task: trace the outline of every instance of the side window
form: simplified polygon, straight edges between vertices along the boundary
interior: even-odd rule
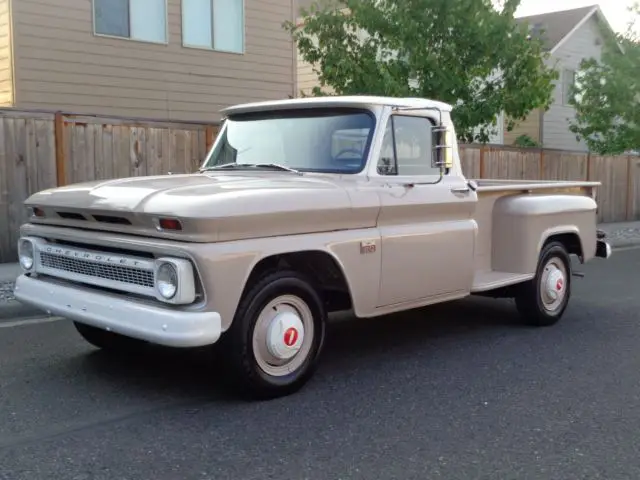
[[[393,117],[391,117],[387,123],[384,136],[377,169],[379,175],[396,175],[397,173],[396,157],[394,149],[393,126]]]
[[[243,0],[182,0],[182,34],[183,46],[201,48],[231,53],[243,54],[245,50],[245,13]]]
[[[167,21],[166,0],[93,0],[94,34],[125,38],[141,41],[157,43],[167,43]]]
[[[406,175],[410,176],[423,175],[439,175],[439,169],[432,167],[433,145],[432,141],[433,137],[432,132],[433,123],[427,118],[411,116],[393,115],[388,122],[383,142],[378,168],[378,173],[382,175]]]

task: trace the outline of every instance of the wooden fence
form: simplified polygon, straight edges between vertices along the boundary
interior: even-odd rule
[[[0,262],[15,261],[18,230],[26,218],[23,202],[30,194],[43,189],[86,181],[155,174],[192,172],[200,165],[217,132],[217,126],[191,123],[175,123],[75,115],[59,113],[18,111],[11,109],[0,109]],[[460,148],[464,173],[471,178],[578,180],[591,180],[603,182],[598,194],[600,222],[640,220],[640,158],[627,156],[603,157],[574,152],[534,149],[517,149],[508,147],[467,145]]]
[[[613,156],[601,156],[580,152],[545,149],[521,149],[505,146],[489,146],[467,145],[461,148],[460,156],[463,170],[466,176],[475,178],[588,181],[596,181],[602,184],[597,190],[598,212],[598,222],[606,222],[640,220],[640,157],[627,155]]]
[[[199,166],[217,131],[217,126],[199,124],[144,121],[53,113],[27,112],[0,108],[0,262],[15,261],[19,226],[27,219],[23,202],[32,193],[48,188],[87,181],[156,174],[193,172]]]

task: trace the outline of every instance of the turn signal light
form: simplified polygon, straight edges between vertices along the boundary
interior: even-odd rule
[[[44,210],[38,207],[33,207],[31,210],[32,215],[40,218],[45,217],[45,213]]]
[[[160,218],[158,222],[159,227],[163,230],[180,231],[182,230],[182,226],[180,221],[176,219],[168,218]]]

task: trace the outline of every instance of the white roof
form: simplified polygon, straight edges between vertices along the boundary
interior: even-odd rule
[[[249,103],[231,106],[221,111],[224,115],[256,111],[275,110],[294,108],[302,108],[316,106],[338,107],[341,106],[362,107],[373,106],[383,106],[433,109],[435,108],[449,112],[453,108],[450,104],[422,98],[403,98],[379,96],[367,96],[354,95],[350,96],[329,96],[300,98]]]

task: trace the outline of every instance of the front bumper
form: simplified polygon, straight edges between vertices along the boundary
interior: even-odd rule
[[[119,297],[115,297],[79,287],[74,287],[42,280],[22,274],[16,282],[14,295],[16,299],[25,304],[33,306],[55,315],[127,336],[170,347],[200,347],[215,343],[221,336],[221,316],[216,312],[192,312],[147,304]]]
[[[601,258],[605,258],[605,259],[609,258],[612,254],[612,249],[610,245],[606,240],[606,234],[601,230],[597,230],[597,235],[596,252],[595,256]]]

